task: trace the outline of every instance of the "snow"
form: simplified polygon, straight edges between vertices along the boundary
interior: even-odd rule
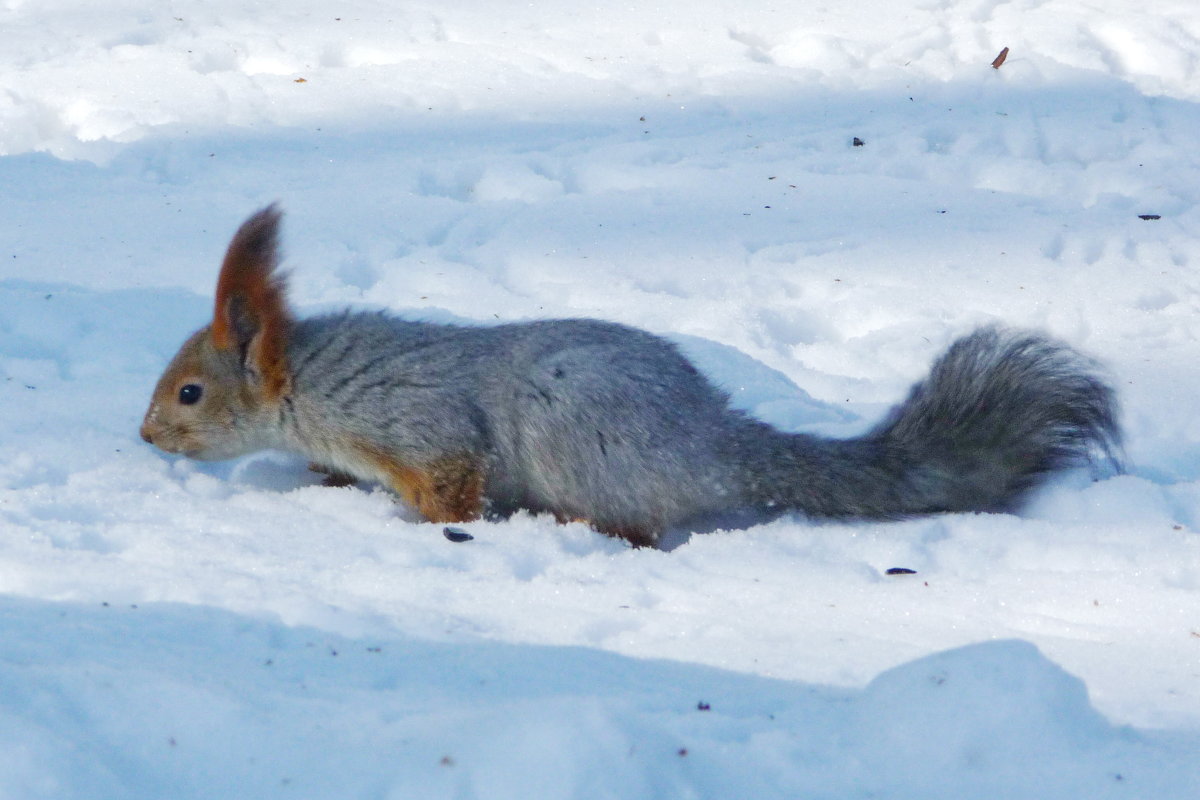
[[[667,0],[646,7],[515,2],[194,2],[0,1],[0,797],[611,798],[615,797],[1200,798],[1200,422],[1200,278],[1200,8],[1184,0],[1053,0],[786,5]],[[1129,473],[1064,475],[1017,515],[954,515],[890,524],[816,524],[798,518],[690,537],[668,552],[630,549],[582,527],[529,516],[465,526],[476,538],[455,544],[377,487],[326,488],[296,460],[272,454],[203,465],[166,456],[141,443],[136,430],[157,375],[185,336],[205,321],[220,255],[239,221],[270,200],[282,202],[294,304],[306,313],[350,305],[384,307],[411,317],[479,323],[581,314],[639,325],[675,339],[742,407],[783,428],[848,437],[880,417],[952,339],[987,321],[1046,329],[1101,360],[1121,392]]]
[[[1117,729],[1089,706],[1085,687],[1023,641],[992,642],[932,656],[884,673],[862,690],[822,688],[674,662],[630,659],[590,649],[483,642],[448,644],[402,638],[349,640],[312,629],[282,627],[217,610],[174,606],[81,608],[26,601],[2,604],[7,629],[27,634],[5,656],[6,695],[23,695],[5,702],[5,774],[23,781],[21,797],[103,796],[243,797],[548,797],[860,796],[954,798],[971,795],[985,776],[993,796],[1027,796],[1029,785],[1068,786],[1091,797],[1166,796],[1189,786],[1188,743],[1170,735]],[[55,766],[50,775],[30,767]]]

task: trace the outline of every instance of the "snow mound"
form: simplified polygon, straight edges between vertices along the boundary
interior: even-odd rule
[[[495,800],[637,797],[924,797],[1185,796],[1200,785],[1187,763],[1167,759],[1200,741],[1134,733],[1108,725],[1089,705],[1083,686],[1024,641],[995,642],[938,654],[892,669],[858,692],[760,678],[674,662],[637,660],[584,648],[439,643],[392,637],[347,638],[215,610],[172,605],[86,605],[0,600],[0,739],[6,796],[27,798],[240,797],[407,797]]]

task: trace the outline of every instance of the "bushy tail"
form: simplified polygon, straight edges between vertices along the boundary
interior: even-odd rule
[[[761,459],[756,476],[745,489],[756,505],[794,508],[815,516],[889,518],[944,511],[1010,511],[1048,474],[1070,467],[1106,461],[1119,469],[1120,438],[1114,392],[1100,375],[1096,364],[1067,346],[1034,333],[988,327],[957,341],[935,364],[929,376],[871,432],[858,440],[834,441],[781,433],[751,421],[737,449],[746,458],[753,447]]]

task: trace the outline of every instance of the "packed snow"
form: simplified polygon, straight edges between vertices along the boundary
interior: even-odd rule
[[[309,2],[0,0],[0,798],[947,798],[1200,798],[1200,416],[1200,7],[1190,0],[999,0],[772,4],[666,0],[645,7],[554,2]],[[455,544],[378,486],[330,488],[293,457],[270,453],[209,465],[160,454],[136,434],[152,385],[185,336],[205,322],[223,249],[242,218],[273,200],[286,210],[284,242],[298,312],[376,306],[412,318],[472,323],[586,315],[638,325],[673,339],[743,408],[782,428],[849,437],[871,426],[954,338],[992,321],[1047,330],[1101,361],[1121,394],[1128,470],[1064,474],[1015,515],[950,515],[893,523],[820,524],[793,516],[747,529],[677,536],[670,550],[632,549],[581,526],[528,515],[462,526],[475,538]]]

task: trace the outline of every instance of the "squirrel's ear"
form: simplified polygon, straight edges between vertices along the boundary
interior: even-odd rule
[[[231,241],[218,279],[211,335],[213,343],[219,350],[236,350],[244,366],[258,375],[268,398],[276,399],[286,391],[289,381],[286,353],[286,342],[290,326],[290,318],[285,299],[286,281],[278,271],[277,237],[282,212],[273,204],[251,216],[239,229]]]

